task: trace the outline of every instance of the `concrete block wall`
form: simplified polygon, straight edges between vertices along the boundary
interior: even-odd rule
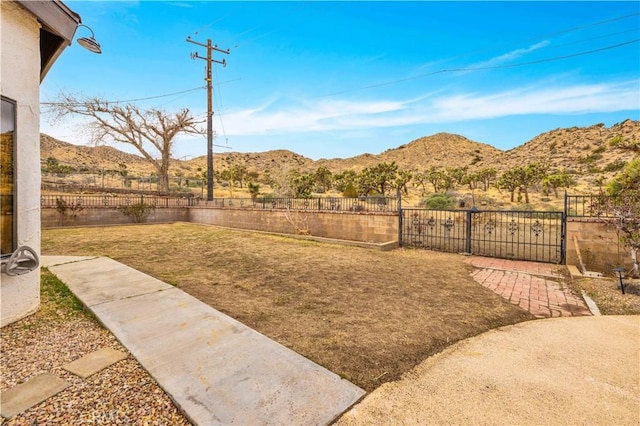
[[[398,240],[398,215],[391,213],[365,213],[343,212],[297,211],[250,209],[226,209],[186,207],[158,208],[152,211],[145,223],[153,223],[188,222],[259,231],[289,234],[297,234],[301,230],[313,236],[379,244]],[[569,218],[566,231],[566,263],[580,266],[573,237],[577,238],[583,261],[589,271],[608,273],[615,266],[631,267],[631,259],[629,251],[620,244],[616,228],[608,221],[602,219],[584,218]],[[61,226],[59,213],[53,208],[42,208],[41,213],[43,229],[64,226],[88,226],[126,224],[134,223],[133,218],[124,216],[121,211],[115,208],[90,208],[83,210],[72,220],[68,219]]]
[[[78,212],[76,218],[66,217],[61,222],[61,217],[55,208],[43,208],[41,211],[41,225],[43,229],[64,226],[86,226],[126,224],[135,223],[134,218],[125,216],[121,211],[115,208],[88,208]],[[174,208],[157,208],[152,210],[150,214],[143,223],[165,223],[189,220],[189,212],[187,208],[179,207]]]
[[[195,223],[208,224],[236,228],[280,233],[295,234],[300,230],[306,230],[310,234],[314,236],[364,242],[379,243],[394,241],[398,240],[398,218],[396,214],[372,213],[352,213],[320,212],[316,211],[302,212],[297,211],[291,212],[273,210],[247,209],[240,210],[201,208],[194,207],[189,209],[190,216],[189,221]]]
[[[398,216],[390,213],[347,213],[310,211],[306,212],[251,209],[228,209],[175,207],[177,208],[158,208],[153,210],[144,223],[190,222],[251,230],[289,234],[296,234],[306,231],[313,236],[371,243],[387,243],[398,239]],[[67,217],[62,221],[59,213],[53,208],[42,208],[41,213],[42,229],[66,226],[89,226],[127,224],[134,223],[133,218],[124,216],[121,211],[115,208],[88,208],[79,212],[75,218]]]
[[[566,259],[566,263],[580,266],[575,245],[574,238],[577,238],[582,258],[587,270],[596,272],[609,273],[612,267],[617,266],[631,267],[631,261],[630,252],[620,243],[616,228],[610,221],[602,219],[586,218],[569,218],[567,222]]]

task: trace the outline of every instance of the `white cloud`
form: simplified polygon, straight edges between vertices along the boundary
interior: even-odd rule
[[[356,101],[332,100],[297,102],[285,106],[280,102],[271,102],[255,107],[233,112],[224,116],[224,125],[227,135],[287,134],[330,131],[355,131],[364,129],[387,128],[419,124],[485,119],[528,114],[549,114],[566,115],[633,110],[640,109],[638,94],[639,80],[615,83],[568,85],[561,86],[544,84],[492,93],[430,94],[404,100]]]
[[[581,85],[543,88],[535,86],[491,94],[464,94],[438,98],[431,101],[431,108],[433,112],[429,122],[448,121],[458,121],[530,114],[580,114],[634,110],[640,109],[640,101],[638,97],[638,89],[640,82],[636,80],[627,82],[589,85]]]
[[[291,133],[300,132],[342,130],[362,127],[362,121],[367,118],[367,126],[372,118],[404,110],[409,101],[368,101],[356,102],[343,100],[297,102],[281,108],[275,103],[229,113],[224,118],[224,123],[227,133],[237,135],[251,135],[269,133]]]
[[[418,95],[408,99],[398,100],[360,100],[327,99],[286,102],[282,99],[269,101],[245,109],[233,111],[227,108],[227,114],[215,116],[216,144],[225,145],[228,136],[233,146],[233,136],[273,136],[301,138],[312,133],[333,132],[342,136],[365,133],[378,134],[380,129],[400,128],[404,126],[459,122],[536,114],[570,115],[640,110],[638,91],[640,80],[594,84],[563,85],[555,79],[525,87],[495,92],[476,92],[446,93],[442,90]],[[77,144],[88,143],[88,134],[79,131],[87,124],[75,116],[70,122],[50,124],[43,120],[42,131],[60,139]],[[175,151],[186,151],[195,155],[203,155],[206,137],[180,135]],[[127,149],[122,144],[119,149]]]
[[[490,59],[488,60],[473,64],[463,68],[482,68],[486,67],[497,66],[512,61],[521,57],[529,53],[547,46],[551,43],[548,41],[543,41],[528,47],[514,50]]]

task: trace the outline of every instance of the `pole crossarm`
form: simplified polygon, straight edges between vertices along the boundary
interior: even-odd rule
[[[214,51],[226,54],[230,53],[229,49],[224,50],[217,47],[217,45],[213,45],[211,39],[208,39],[206,44],[192,40],[191,37],[187,37],[186,41],[193,44],[207,48],[207,57],[200,56],[197,52],[191,54],[191,59],[204,59],[207,63],[205,82],[207,82],[207,201],[213,201],[213,137],[214,133],[213,128],[213,104],[212,99],[213,95],[212,78],[212,73],[211,71],[212,63],[217,63],[226,68],[226,62],[224,59],[220,61],[213,59],[212,52]]]

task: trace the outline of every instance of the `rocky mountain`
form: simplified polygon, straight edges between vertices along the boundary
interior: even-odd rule
[[[497,166],[499,171],[520,164],[525,164],[535,161],[547,161],[556,169],[565,169],[576,174],[582,175],[616,168],[615,164],[631,160],[634,156],[633,152],[614,146],[616,140],[640,143],[640,121],[625,120],[608,128],[601,124],[581,128],[577,127],[557,129],[540,135],[520,146],[506,152]]]

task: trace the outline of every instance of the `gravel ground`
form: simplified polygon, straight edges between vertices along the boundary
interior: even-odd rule
[[[9,420],[2,419],[2,425],[83,425],[125,424],[130,425],[190,425],[188,421],[151,377],[130,354],[127,358],[85,379],[63,370],[62,366],[100,348],[107,347],[128,353],[118,341],[91,316],[81,311],[76,313],[43,298],[41,310],[35,314],[2,328],[2,355],[0,359],[0,391],[5,391],[38,375],[48,372],[57,375],[72,384],[67,389]]]

